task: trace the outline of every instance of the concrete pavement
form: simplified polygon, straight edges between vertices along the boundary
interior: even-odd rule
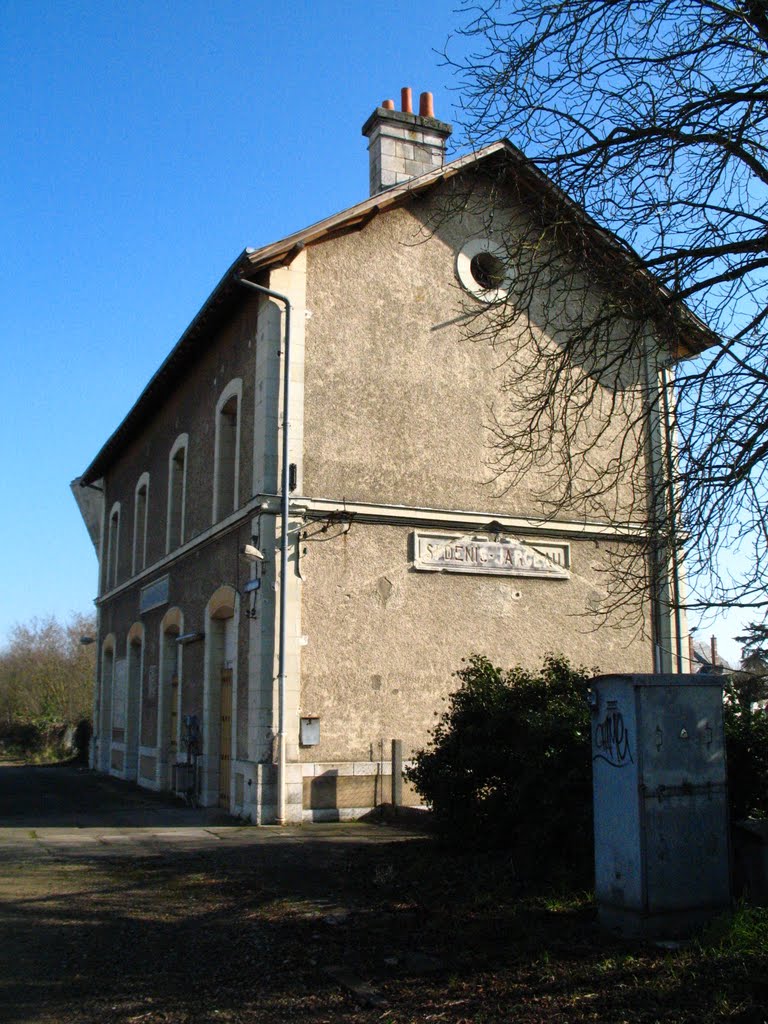
[[[26,766],[0,763],[0,864],[21,857],[142,857],[163,856],[173,851],[190,853],[266,845],[285,847],[308,843],[333,844],[390,842],[398,838],[412,838],[417,832],[358,822],[329,823],[293,826],[251,826],[232,818],[215,808],[191,808],[165,794],[159,794],[73,766]]]

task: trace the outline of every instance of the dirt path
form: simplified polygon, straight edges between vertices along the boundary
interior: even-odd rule
[[[415,838],[406,831],[357,823],[284,828],[249,828],[214,810],[193,809],[122,783],[68,767],[29,767],[0,765],[0,1019],[15,1022],[156,1021],[289,1020],[305,995],[302,979],[306,970],[318,974],[331,1002],[345,999],[346,986],[325,973],[325,939],[356,913],[368,910],[352,863],[367,847],[389,848]]]
[[[317,975],[312,988],[325,988],[325,1003],[341,1000],[343,990],[318,968],[338,927],[361,908],[348,882],[351,860],[365,841],[294,837],[254,844],[205,835],[144,854],[129,842],[97,840],[93,853],[81,845],[67,847],[44,834],[37,839],[5,844],[0,880],[0,1003],[4,1019],[15,1022],[281,1020],[291,1019],[304,998],[310,998],[305,979],[307,970]]]
[[[508,854],[454,854],[423,837],[383,826],[329,825],[287,829],[243,827],[110,781],[66,774],[70,769],[33,769],[31,778],[0,772],[0,981],[0,1019],[11,1024],[341,1024],[588,1024],[716,1024],[763,1024],[768,1018],[768,959],[764,948],[690,947],[674,950],[618,942],[597,929],[590,899],[580,892],[566,897],[520,887]]]

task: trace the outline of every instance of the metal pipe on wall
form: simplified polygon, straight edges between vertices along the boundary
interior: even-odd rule
[[[287,296],[237,276],[239,283],[284,304],[286,312],[284,338],[282,442],[281,503],[280,587],[278,661],[278,753],[277,776],[277,825],[286,825],[286,755],[285,712],[287,681],[286,660],[287,604],[288,540],[289,501],[289,408],[290,384],[291,302]]]
[[[672,671],[683,672],[680,564],[675,516],[676,497],[674,487],[674,434],[668,390],[671,386],[667,368],[659,363],[655,339],[651,335],[643,356],[647,392],[646,411],[649,446],[651,502],[655,516],[662,509],[665,536],[663,547],[659,545],[658,538],[654,538],[652,574],[652,597],[654,640],[654,672]],[[669,651],[662,646],[667,632],[662,620],[666,615],[670,619]],[[664,664],[667,655],[673,659],[666,670]]]
[[[660,373],[660,386],[662,405],[666,468],[666,478],[669,526],[669,541],[672,575],[672,586],[674,609],[676,659],[677,671],[681,675],[684,671],[682,643],[681,596],[677,524],[677,505],[675,487],[674,431],[669,400],[669,391],[672,385],[667,367],[662,367]]]

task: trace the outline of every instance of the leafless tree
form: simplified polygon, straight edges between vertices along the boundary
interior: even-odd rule
[[[95,652],[94,645],[82,645],[80,637],[95,635],[95,621],[92,616],[73,614],[65,625],[53,617],[32,620],[29,624],[16,624],[10,631],[7,642],[0,650],[0,730],[19,723],[53,723],[72,724],[91,715]]]
[[[445,50],[460,87],[463,136],[475,147],[505,135],[527,155],[506,163],[504,188],[516,187],[526,214],[505,231],[506,258],[514,270],[508,296],[472,319],[473,336],[506,346],[507,373],[504,400],[494,413],[498,478],[508,489],[536,479],[537,496],[556,515],[567,511],[642,524],[650,541],[637,562],[620,570],[624,581],[640,582],[657,544],[685,560],[691,587],[689,607],[768,606],[768,142],[768,7],[765,0],[500,0],[463,6],[464,24]],[[675,449],[652,451],[647,430],[647,409],[663,414],[666,401],[676,429]],[[669,478],[662,502],[646,501],[648,469],[655,458]]]

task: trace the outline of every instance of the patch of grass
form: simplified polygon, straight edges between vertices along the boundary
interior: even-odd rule
[[[550,891],[544,891],[541,895],[532,897],[532,902],[539,905],[550,914],[569,914],[594,909],[594,896],[592,892],[575,889],[571,890],[559,887]]]
[[[768,908],[751,906],[745,903],[739,903],[733,914],[723,915],[712,922],[702,935],[698,945],[702,953],[714,952],[732,955],[753,956],[768,955]]]

